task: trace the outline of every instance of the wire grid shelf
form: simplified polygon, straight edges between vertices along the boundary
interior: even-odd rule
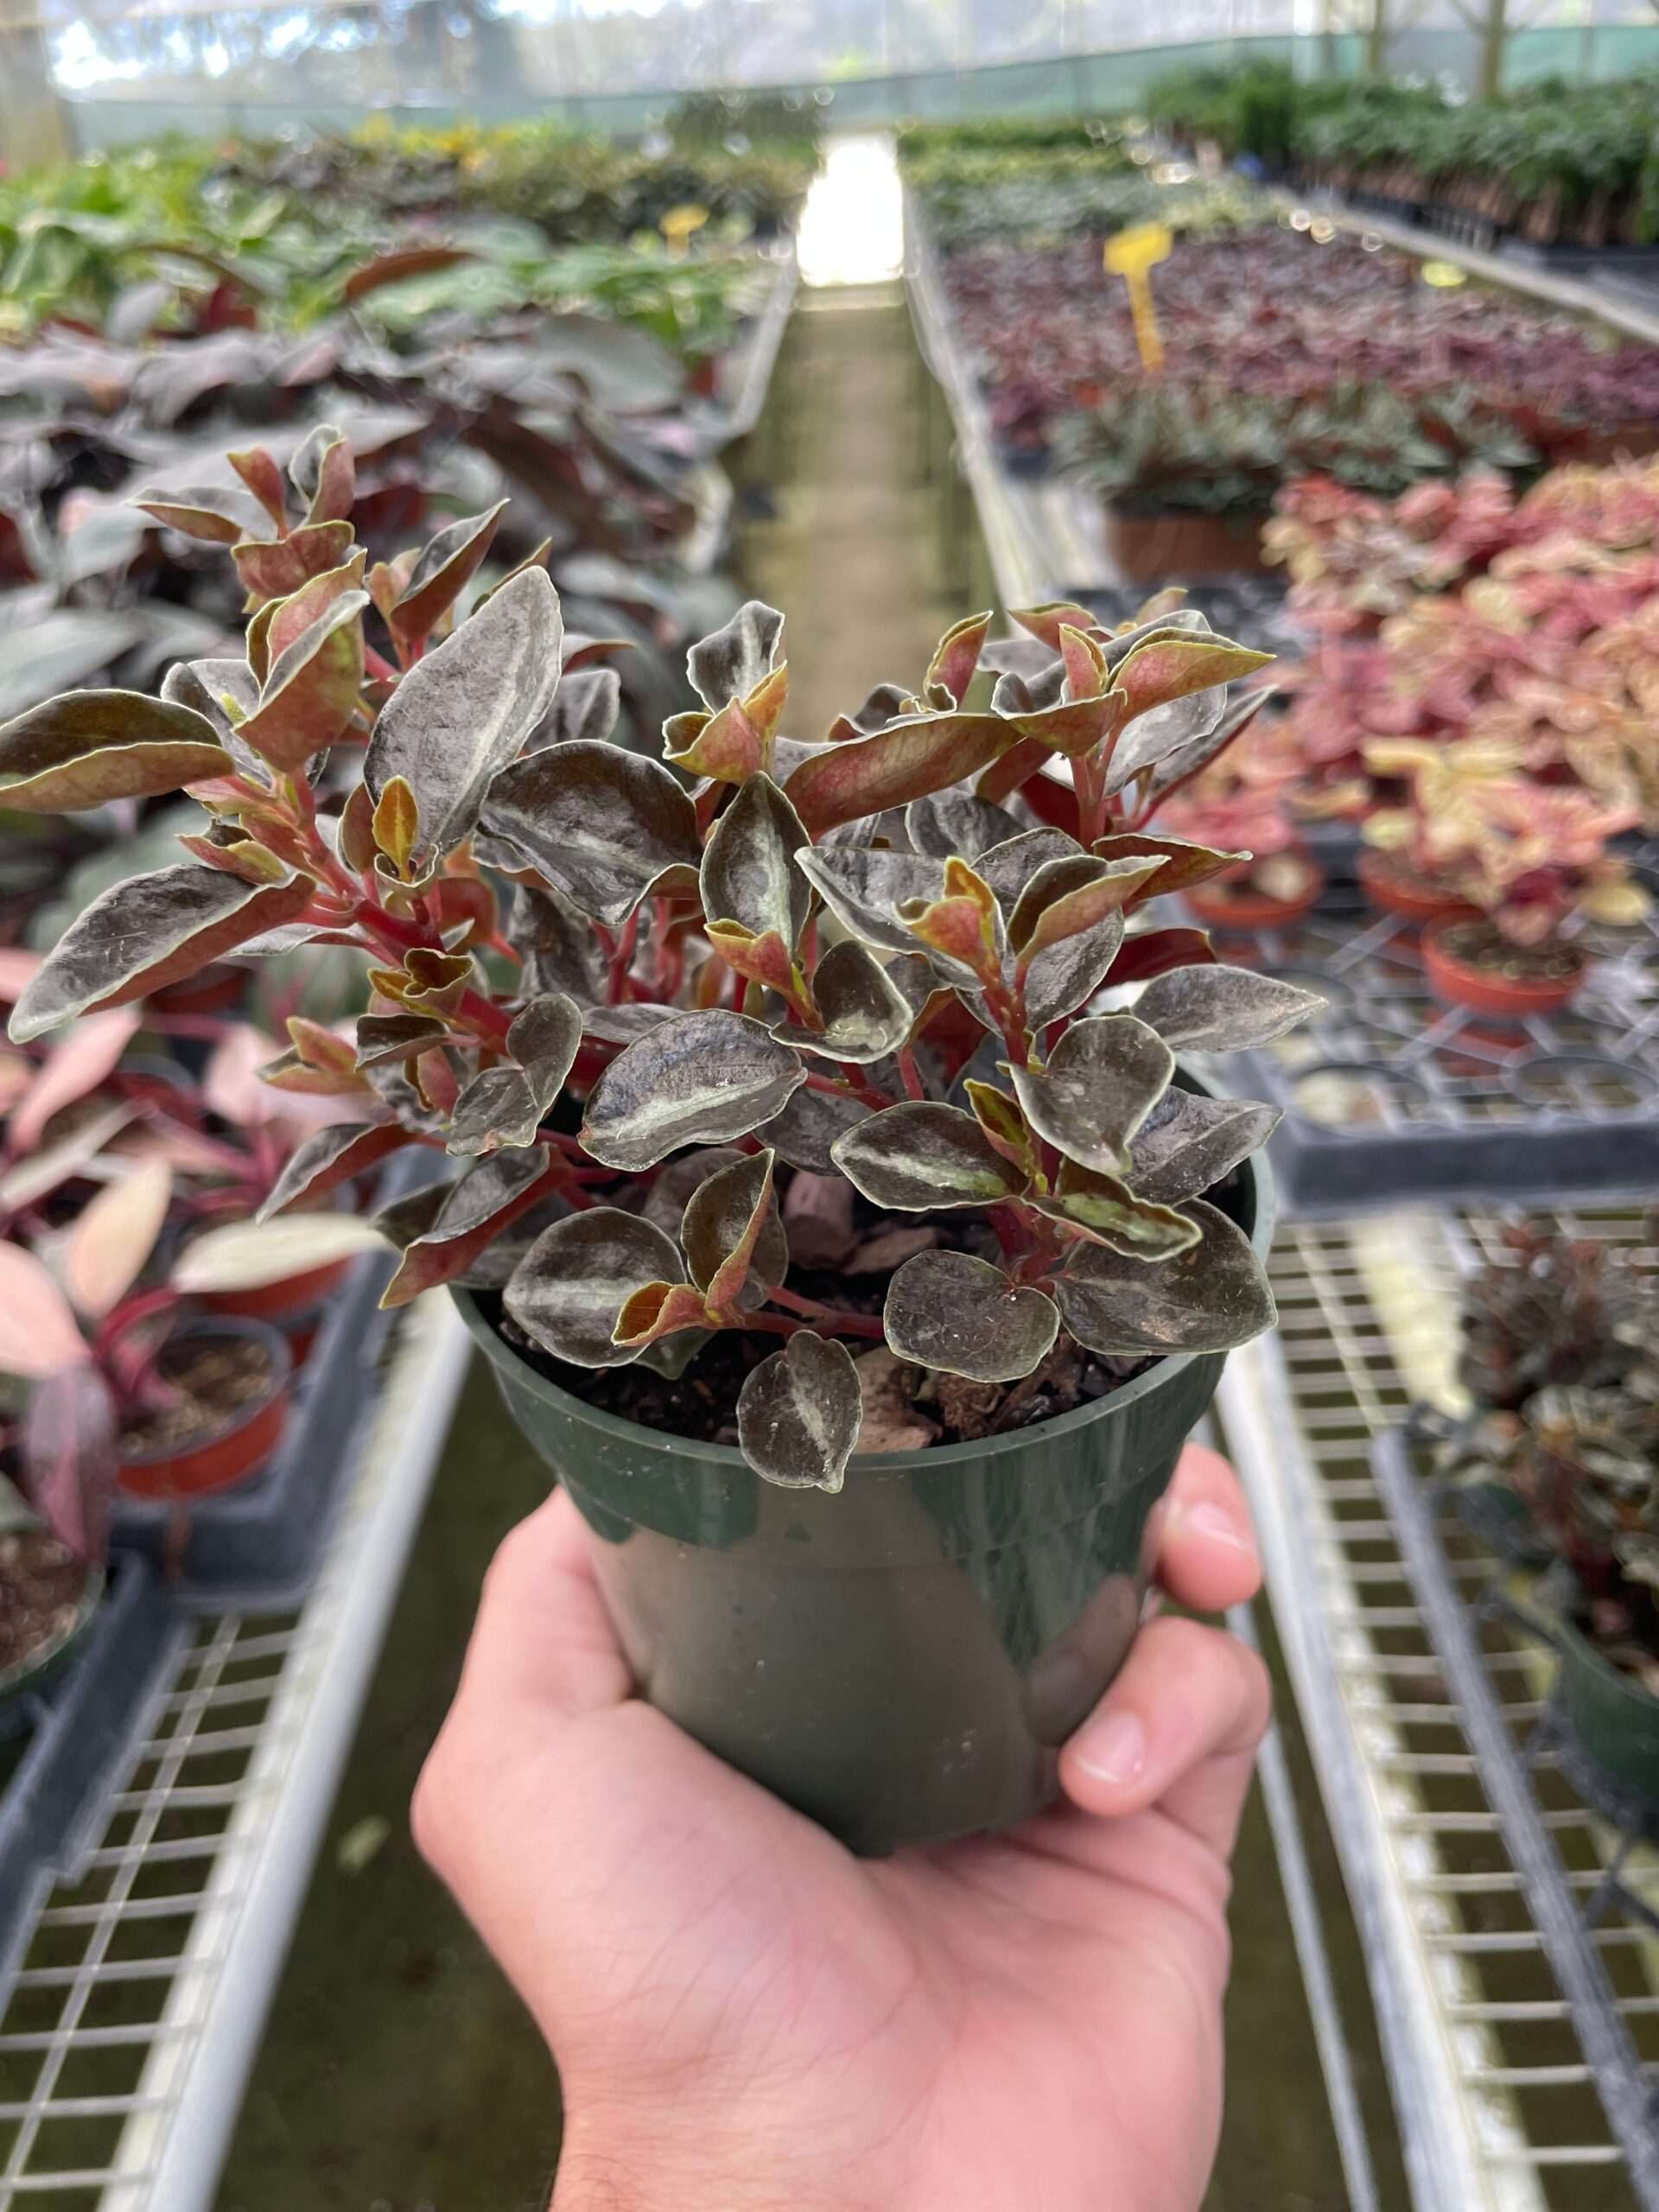
[[[1590,928],[1578,940],[1590,963],[1575,1000],[1555,1014],[1502,1019],[1441,1004],[1427,988],[1418,931],[1408,922],[1361,907],[1357,893],[1341,889],[1294,931],[1262,933],[1244,950],[1262,965],[1321,995],[1325,1009],[1269,1048],[1241,1056],[1236,1085],[1282,1108],[1286,1117],[1274,1149],[1288,1205],[1302,1211],[1344,1211],[1432,1196],[1447,1199],[1544,1193],[1639,1193],[1659,1186],[1659,931],[1651,920],[1630,929]]]
[[[197,1619],[155,1695],[73,1879],[60,1883],[45,1902],[9,1993],[0,1990],[0,2212],[203,2212],[211,2201],[246,2075],[468,1354],[465,1332],[448,1299],[436,1293],[410,1310],[396,1336],[315,1589],[302,1606],[283,1611],[218,1612]]]
[[[1420,1212],[1293,1225],[1282,1230],[1273,1263],[1281,1328],[1230,1361],[1217,1402],[1257,1519],[1273,1607],[1365,1948],[1372,1993],[1417,2212],[1646,2212],[1609,2120],[1466,1723],[1443,1669],[1370,1459],[1370,1446],[1420,1400],[1454,1408],[1459,1277],[1497,1247],[1497,1215]],[[1611,1921],[1594,1937],[1646,2056],[1659,2051],[1659,1950],[1651,1925]],[[1592,1891],[1619,1851],[1619,1838],[1564,1788],[1541,1816],[1578,1890]],[[1535,1651],[1495,1655],[1508,1725],[1526,1729],[1543,1713],[1543,1676]],[[1560,1217],[1577,1233],[1633,1241],[1640,1217],[1607,1208]],[[1659,1898],[1659,1862],[1644,1847],[1626,1863],[1626,1879]],[[1482,1570],[1478,1560],[1459,1568],[1473,1590]]]
[[[1417,1471],[1408,1434],[1395,1431],[1374,1446],[1373,1463],[1449,1686],[1477,1756],[1520,1882],[1521,1895],[1557,1976],[1643,2212],[1659,2212],[1659,2112],[1649,2069],[1659,2063],[1659,2021],[1648,2008],[1655,1992],[1644,1960],[1659,1934],[1659,1868],[1638,1849],[1652,1821],[1620,1821],[1613,1788],[1601,1788],[1554,1700],[1539,1714],[1535,1696],[1548,1666],[1548,1633],[1508,1592],[1509,1567],[1482,1547]],[[1552,1834],[1552,1815],[1567,1815],[1566,1843],[1585,1804],[1605,1817],[1609,1844],[1582,1864]]]

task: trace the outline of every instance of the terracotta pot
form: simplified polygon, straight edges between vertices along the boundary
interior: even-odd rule
[[[1421,925],[1470,918],[1477,911],[1455,895],[1422,877],[1395,856],[1371,848],[1362,852],[1356,868],[1360,884],[1373,904],[1386,912]]]
[[[272,1323],[286,1331],[306,1320],[315,1321],[315,1313],[345,1280],[353,1262],[353,1255],[349,1255],[275,1282],[233,1292],[204,1293],[193,1300],[203,1313]]]
[[[1235,884],[1221,878],[1191,887],[1181,894],[1188,909],[1203,925],[1223,933],[1247,933],[1287,927],[1306,918],[1324,893],[1325,876],[1311,861],[1305,861],[1307,880],[1303,891],[1293,897],[1275,897],[1255,887],[1247,878]]]
[[[168,1446],[148,1451],[123,1449],[119,1488],[127,1495],[151,1500],[173,1501],[211,1497],[249,1479],[264,1467],[281,1443],[289,1419],[292,1358],[285,1338],[264,1321],[226,1318],[206,1318],[185,1324],[173,1341],[207,1336],[252,1337],[264,1345],[271,1367],[266,1389],[251,1403],[239,1409],[221,1429],[184,1446]]]
[[[1125,512],[1105,503],[1107,554],[1126,582],[1160,584],[1171,576],[1190,577],[1262,573],[1265,567],[1262,547],[1262,518],[1255,515],[1226,516],[1176,511],[1148,515]]]
[[[1583,981],[1586,963],[1576,955],[1571,971],[1559,976],[1509,977],[1463,956],[1446,944],[1447,932],[1459,925],[1443,921],[1424,934],[1422,947],[1425,968],[1431,989],[1443,1002],[1485,1014],[1515,1020],[1558,1011],[1570,1002]]]

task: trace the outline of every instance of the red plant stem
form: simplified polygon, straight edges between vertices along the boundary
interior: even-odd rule
[[[845,1064],[836,1064],[843,1068],[842,1077],[837,1077],[810,1070],[806,1077],[806,1086],[827,1095],[842,1097],[855,1096],[877,1111],[894,1103],[862,1075],[862,1071],[852,1069]]]
[[[384,681],[397,683],[401,671],[385,660],[376,650],[365,644],[365,665],[366,673]]]
[[[896,1057],[897,1062],[907,1096],[913,1101],[925,1101],[927,1096],[917,1067],[912,1048],[907,1045],[899,1048]]]
[[[744,1313],[741,1323],[744,1329],[788,1336],[819,1323],[831,1334],[851,1334],[880,1340],[885,1333],[880,1316],[855,1314],[825,1307],[810,1320],[766,1313]]]
[[[610,960],[607,997],[612,1004],[620,1003],[627,995],[628,980],[637,944],[641,908],[636,905],[620,931]]]

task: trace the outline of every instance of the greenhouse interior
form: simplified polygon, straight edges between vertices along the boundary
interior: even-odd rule
[[[1568,0],[0,0],[0,2212],[1659,2212],[1659,5]]]

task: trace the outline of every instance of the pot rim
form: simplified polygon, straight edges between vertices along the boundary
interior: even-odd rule
[[[1198,1358],[1225,1357],[1227,1354],[1189,1351],[1169,1355],[1106,1395],[1045,1421],[985,1438],[908,1450],[855,1454],[856,1471],[890,1473],[919,1467],[948,1469],[973,1465],[1039,1438],[1067,1434],[1161,1388]],[[630,1440],[633,1449],[666,1452],[693,1452],[699,1459],[738,1471],[751,1471],[739,1448],[659,1432],[594,1406],[547,1379],[499,1335],[480,1310],[474,1292],[451,1283],[449,1292],[472,1337],[494,1362],[511,1365],[520,1384],[542,1401],[569,1409],[606,1434]],[[1249,1241],[1264,1264],[1271,1246],[1277,1212],[1274,1183],[1264,1147],[1242,1163],[1254,1186],[1255,1218]]]
[[[135,1451],[122,1449],[118,1457],[122,1470],[155,1468],[189,1453],[210,1448],[234,1436],[262,1414],[290,1386],[294,1359],[286,1336],[272,1324],[252,1317],[204,1313],[185,1322],[167,1339],[170,1343],[202,1336],[251,1338],[264,1345],[272,1366],[268,1388],[257,1398],[238,1410],[234,1418],[193,1441]]]
[[[103,1600],[110,1578],[106,1566],[99,1560],[88,1561],[86,1579],[74,1618],[55,1640],[47,1643],[9,1669],[0,1671],[0,1700],[8,1700],[20,1693],[26,1693],[33,1679],[54,1665],[84,1632]]]
[[[1659,1697],[1637,1677],[1617,1667],[1573,1616],[1563,1611],[1554,1623],[1564,1650],[1576,1662],[1593,1671],[1605,1685],[1611,1687],[1621,1699],[1639,1702],[1652,1710],[1659,1711]]]
[[[1423,934],[1424,949],[1449,970],[1478,980],[1484,988],[1528,993],[1541,989],[1557,988],[1580,982],[1590,962],[1580,946],[1570,942],[1558,944],[1558,949],[1572,956],[1574,964],[1572,971],[1560,976],[1509,977],[1491,971],[1476,960],[1466,957],[1446,944],[1446,935],[1454,928],[1467,926],[1469,917],[1447,916],[1428,925]]]

